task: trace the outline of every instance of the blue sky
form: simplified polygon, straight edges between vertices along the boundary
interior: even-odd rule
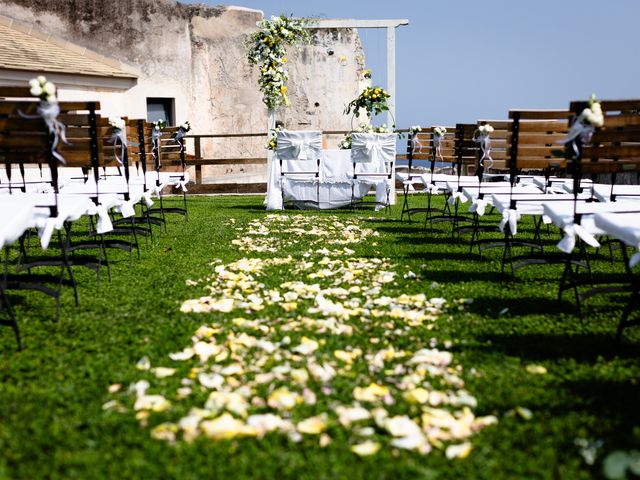
[[[239,0],[236,5],[263,10],[266,16],[283,13],[301,16],[366,19],[407,18],[410,24],[397,29],[396,74],[396,118],[399,128],[414,125],[447,125],[459,122],[474,122],[478,119],[505,119],[509,108],[567,108],[570,100],[587,98],[594,92],[601,99],[640,98],[640,0],[483,0],[317,0]],[[369,67],[374,70],[374,82],[385,86],[386,44],[385,30],[360,30]]]

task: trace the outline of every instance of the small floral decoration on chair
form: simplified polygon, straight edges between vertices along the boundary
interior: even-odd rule
[[[245,43],[248,61],[250,66],[258,65],[260,69],[259,87],[263,95],[263,101],[269,109],[274,109],[282,105],[290,105],[287,95],[287,85],[288,76],[285,66],[287,59],[286,45],[296,45],[310,42],[310,35],[307,28],[308,20],[288,17],[282,15],[278,17],[272,16],[270,20],[264,20],[259,23],[260,29],[249,36]]]
[[[372,113],[376,115],[389,110],[387,100],[390,96],[386,90],[378,86],[371,86],[373,87],[368,87],[355,99],[350,102],[346,107],[344,113],[348,115],[352,112],[358,118],[360,114],[360,109],[365,109],[368,117],[371,117]]]
[[[270,131],[270,136],[266,145],[265,146],[266,149],[271,151],[275,151],[277,147],[277,133],[283,130],[283,128],[279,126]]]
[[[167,123],[165,120],[159,119],[153,123],[153,126],[154,130],[158,131],[163,129],[167,127]]]
[[[443,136],[447,133],[447,129],[444,127],[437,126],[433,128],[433,132],[436,137],[445,137]]]
[[[355,131],[355,133],[393,133],[384,123],[380,126],[375,126],[364,123],[360,123],[359,127]],[[349,132],[338,144],[339,149],[351,149],[352,145],[352,133],[354,132]]]
[[[41,101],[51,103],[57,103],[56,90],[56,86],[51,82],[46,79],[46,77],[41,75],[29,81],[31,96],[39,97]]]

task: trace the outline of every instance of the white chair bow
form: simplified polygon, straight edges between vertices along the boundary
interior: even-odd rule
[[[563,228],[565,235],[561,241],[555,246],[563,252],[568,254],[572,252],[575,247],[576,241],[576,236],[583,240],[584,242],[593,247],[598,248],[600,245],[596,238],[581,225],[579,224],[573,223],[567,225]]]
[[[389,163],[395,161],[396,147],[396,140],[397,136],[393,133],[386,134],[352,133],[352,140],[351,159],[353,163],[369,163],[380,164]]]
[[[277,137],[276,155],[279,160],[290,161],[316,160],[322,155],[322,133],[319,131],[292,131],[285,130],[277,132]]]
[[[475,212],[479,216],[483,216],[485,213],[488,202],[486,199],[476,198],[473,201],[472,205],[469,207],[468,211],[472,213]]]
[[[508,223],[510,231],[512,235],[516,235],[517,231],[517,224],[521,217],[521,214],[515,209],[505,209],[502,214],[502,219],[499,226],[500,231],[504,234],[504,228]]]
[[[455,205],[456,200],[459,200],[460,203],[466,203],[467,199],[467,197],[462,193],[464,192],[459,191],[455,190],[457,191],[453,191],[447,201],[450,205]]]

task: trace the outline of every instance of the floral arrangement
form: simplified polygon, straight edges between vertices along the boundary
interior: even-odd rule
[[[370,69],[367,69],[363,70],[363,77],[366,79],[371,79],[372,77],[372,70]]]
[[[493,132],[495,130],[494,129],[490,124],[487,124],[479,126],[476,132],[479,136],[486,136]]]
[[[355,131],[355,133],[393,133],[384,123],[380,126],[375,126],[364,123],[360,123],[359,127]],[[352,132],[349,132],[338,144],[339,149],[351,149],[352,143]]]
[[[167,127],[167,123],[165,120],[159,119],[153,123],[153,128],[155,131],[159,131]]]
[[[447,133],[447,129],[445,127],[437,126],[433,128],[433,132],[436,137],[438,137],[442,138]]]
[[[51,155],[63,164],[67,163],[57,149],[60,140],[66,145],[70,145],[66,138],[66,128],[64,124],[57,119],[60,112],[60,108],[56,94],[56,86],[52,82],[47,81],[46,77],[41,75],[29,81],[30,89],[30,93],[41,100],[37,110],[38,115],[34,116],[26,115],[21,112],[18,113],[25,118],[42,118],[53,138],[51,146]]]
[[[283,128],[281,127],[277,127],[273,129],[272,129],[267,143],[264,147],[268,150],[275,151],[277,147],[277,134],[278,132],[283,130]]]
[[[588,102],[588,107],[583,110],[579,116],[577,121],[579,121],[585,125],[589,125],[595,127],[602,127],[604,123],[604,118],[600,102],[596,100],[595,94],[592,94]]]
[[[50,103],[57,103],[56,88],[54,84],[46,79],[46,77],[42,75],[28,81],[31,88],[30,92],[33,96],[38,97],[43,101]]]
[[[296,19],[282,15],[278,17],[272,16],[270,20],[264,20],[259,23],[260,30],[255,32],[246,40],[245,45],[248,61],[250,66],[258,65],[260,69],[259,87],[263,95],[263,101],[269,109],[274,109],[282,105],[288,105],[287,86],[288,75],[285,66],[287,59],[286,46],[310,42],[310,35],[307,29],[308,21],[304,19]]]
[[[185,133],[190,131],[191,129],[191,125],[189,121],[186,121],[177,128]]]
[[[372,113],[376,115],[389,110],[387,100],[390,96],[387,91],[378,86],[371,86],[373,87],[368,87],[355,99],[350,102],[346,107],[344,113],[348,115],[353,112],[356,117],[359,117],[361,108],[365,109],[368,117],[371,117]]]
[[[109,120],[109,125],[115,130],[123,130],[125,127],[125,120],[119,117],[110,117]]]

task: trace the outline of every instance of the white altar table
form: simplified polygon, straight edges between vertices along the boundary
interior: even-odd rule
[[[367,174],[384,173],[386,168],[383,162],[375,163],[357,163],[355,171],[357,178],[354,179],[354,170],[350,150],[323,150],[320,165],[319,179],[309,175],[299,177],[281,176],[279,161],[274,157],[270,162],[268,175],[267,210],[276,210],[283,209],[283,199],[290,200],[301,208],[320,209],[332,209],[347,206],[355,199],[360,200],[368,193],[372,186],[376,186],[376,202],[383,204],[387,202],[387,179],[383,177],[366,177]],[[298,162],[300,171],[309,171],[309,161]],[[288,172],[296,168],[295,162],[288,162]]]

